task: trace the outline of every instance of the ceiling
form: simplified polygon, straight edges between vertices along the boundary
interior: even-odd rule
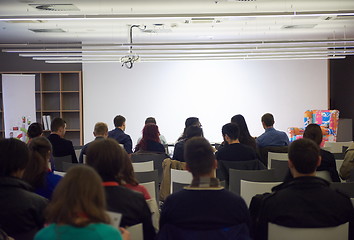
[[[129,50],[130,43],[129,30],[133,24],[141,27],[132,27],[132,41],[137,47],[145,45],[163,47],[184,48],[197,44],[199,48],[219,48],[242,43],[249,46],[253,43],[262,44],[280,44],[312,42],[323,44],[328,45],[325,41],[331,40],[329,44],[345,46],[350,50],[354,44],[354,0],[319,0],[315,1],[303,0],[155,0],[75,0],[62,1],[42,0],[0,0],[0,48],[10,49],[12,48],[21,49],[39,47],[76,47],[82,45],[63,45],[67,43],[83,43],[88,47],[96,48],[104,44],[108,47],[116,46]],[[332,42],[339,39],[343,42]]]

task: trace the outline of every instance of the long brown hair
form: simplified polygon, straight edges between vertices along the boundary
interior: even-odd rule
[[[29,160],[24,172],[23,179],[33,186],[35,188],[43,187],[45,184],[45,179],[46,181],[45,175],[48,170],[48,161],[50,157],[52,150],[52,146],[48,139],[44,137],[37,137],[32,139],[28,146],[30,155]]]
[[[139,184],[138,180],[136,179],[132,163],[130,158],[126,152],[125,151],[124,158],[123,167],[119,175],[119,182],[122,184],[126,183],[131,185],[136,186]]]
[[[65,224],[79,227],[83,227],[91,223],[109,223],[109,218],[105,211],[106,209],[106,202],[101,179],[94,169],[88,166],[82,165],[78,165],[69,169],[64,178],[60,181],[55,190],[51,202],[50,202],[46,211],[46,216],[49,223]],[[86,220],[79,222],[76,220],[82,216]]]

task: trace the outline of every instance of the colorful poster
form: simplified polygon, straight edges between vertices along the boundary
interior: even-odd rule
[[[26,142],[27,138],[27,130],[32,121],[36,121],[35,94],[35,75],[26,74],[3,74],[2,77],[3,104],[4,110],[4,122],[5,138],[17,138],[25,142]]]

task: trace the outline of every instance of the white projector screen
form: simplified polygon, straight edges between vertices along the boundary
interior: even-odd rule
[[[137,62],[132,69],[127,69],[118,63],[83,63],[84,142],[86,143],[94,139],[92,132],[95,123],[101,121],[106,122],[110,130],[114,128],[113,119],[116,115],[122,115],[126,117],[126,133],[132,137],[134,145],[140,136],[146,117],[155,117],[161,133],[169,143],[174,143],[183,131],[185,119],[189,117],[199,117],[203,127],[205,137],[211,142],[222,142],[221,130],[222,126],[230,121],[231,117],[236,114],[242,114],[246,119],[251,135],[258,136],[264,132],[259,118],[268,111],[275,116],[275,128],[284,131],[291,126],[303,127],[303,112],[308,109],[328,109],[328,87],[327,60],[296,60],[272,61],[267,61],[197,61],[175,62]]]

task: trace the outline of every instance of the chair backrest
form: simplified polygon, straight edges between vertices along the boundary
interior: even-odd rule
[[[77,159],[79,159],[81,151],[81,149],[75,149],[75,154]]]
[[[185,189],[183,188],[190,185],[190,183],[182,183],[172,182],[171,194],[172,193],[177,192],[183,189]]]
[[[316,171],[316,176],[326,180],[329,182],[332,182],[332,179],[330,175],[329,171]]]
[[[151,197],[156,197],[157,200],[158,198],[157,199],[158,194],[158,190],[159,186],[158,181],[158,171],[156,170],[152,170],[154,171],[142,172],[135,172],[135,176],[137,180],[138,180],[141,185],[145,185],[143,184],[146,183],[154,182],[155,186],[155,195],[152,195],[150,194]]]
[[[343,147],[349,147],[352,143],[352,141],[347,141],[349,142],[325,142],[324,147],[331,149],[327,151],[329,151],[333,153],[342,153],[343,151]]]
[[[162,164],[163,160],[167,158],[166,154],[164,153],[158,153],[138,152],[140,153],[135,153],[131,155],[131,159],[133,163],[136,162],[140,162],[153,161],[154,163],[154,169],[158,169],[159,183],[161,183],[163,169],[162,168]]]
[[[256,182],[279,182],[283,180],[276,177],[274,169],[254,170],[245,170],[229,169],[229,191],[230,191],[239,195],[240,195],[240,188],[241,180],[251,181]]]
[[[284,179],[285,177],[288,173],[289,172],[288,161],[282,160],[280,160],[272,159],[271,162],[272,169],[275,169],[275,175],[280,179]]]
[[[352,202],[354,208],[354,198],[351,198],[351,202]]]
[[[134,225],[126,228],[126,230],[130,232],[130,236],[132,240],[144,240],[143,233],[143,228],[142,223],[140,223],[135,225]]]
[[[173,193],[173,183],[190,184],[193,178],[191,173],[185,170],[181,170],[171,169],[171,193]]]
[[[262,159],[260,159],[263,164],[268,167],[268,154],[269,152],[278,153],[287,153],[289,148],[288,146],[267,146],[265,147],[259,148],[260,158]]]
[[[343,152],[341,153],[333,153],[335,159],[337,160],[338,159],[339,160],[344,159],[345,155],[345,153]]]
[[[70,155],[66,155],[68,156],[57,157],[53,157],[54,161],[55,168],[54,170],[63,172],[64,171],[63,168],[63,164],[62,164],[63,162],[72,163],[72,156]]]
[[[245,201],[247,205],[248,206],[249,206],[251,201],[254,196],[258,194],[262,194],[267,192],[271,192],[271,189],[275,186],[280,184],[283,182],[255,182],[243,180],[241,180],[240,195]]]
[[[87,155],[85,154],[83,154],[83,164],[86,164],[87,162]]]
[[[351,182],[354,182],[354,169],[351,169],[350,174],[349,180],[347,181]]]
[[[59,175],[63,177],[65,176],[66,172],[54,171],[54,174]]]
[[[335,227],[319,228],[292,228],[281,226],[272,223],[268,223],[268,240],[300,240],[298,239],[305,240],[335,240],[348,240],[349,222]]]
[[[151,181],[151,182],[140,183],[140,185],[144,186],[148,192],[152,199],[153,198],[157,199],[156,197],[158,196],[156,190],[156,183],[155,181]]]
[[[277,160],[288,161],[288,153],[284,153],[272,152],[268,152],[268,169],[269,169],[273,168],[271,164],[271,160]]]
[[[154,165],[153,161],[149,161],[145,162],[134,162],[132,163],[134,171],[135,172],[144,172],[153,171],[154,169]]]
[[[340,191],[346,194],[351,198],[354,198],[354,182],[341,182],[343,183],[338,182],[334,182],[329,186],[333,189],[335,189]]]
[[[66,172],[72,167],[76,165],[77,164],[65,162],[62,162],[63,171]]]
[[[336,162],[336,167],[338,174],[340,172],[340,168],[342,165],[344,160],[342,159],[337,159],[335,160]]]

